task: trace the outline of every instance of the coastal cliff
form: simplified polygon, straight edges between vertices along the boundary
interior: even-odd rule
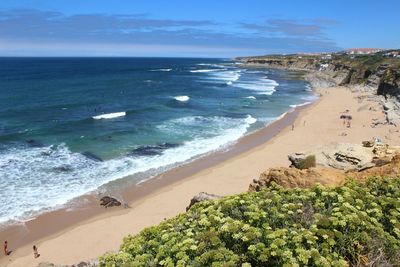
[[[390,52],[385,51],[369,55],[350,55],[343,53],[312,55],[277,55],[254,57],[239,58],[237,59],[247,64],[262,65],[272,68],[276,68],[307,71],[313,73],[315,77],[325,81],[325,87],[331,86],[360,85],[376,91],[378,95],[400,97],[400,58],[389,56]],[[398,49],[392,52],[398,54]]]
[[[354,55],[343,53],[339,53],[315,55],[304,55],[300,54],[288,55],[273,55],[252,57],[236,58],[245,64],[252,66],[265,66],[271,68],[305,71],[304,78],[314,87],[348,86],[352,89],[372,92],[382,104],[387,115],[387,123],[396,125],[400,125],[400,50],[385,51],[364,55]]]

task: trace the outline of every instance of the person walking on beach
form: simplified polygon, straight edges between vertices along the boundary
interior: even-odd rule
[[[292,131],[294,131],[294,124],[292,124]]]
[[[10,252],[8,249],[8,242],[7,239],[4,243],[4,252],[5,256],[7,256],[11,253]]]
[[[36,245],[33,245],[34,257],[34,258],[38,258],[40,255],[38,252]]]

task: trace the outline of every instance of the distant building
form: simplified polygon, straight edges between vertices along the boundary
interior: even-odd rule
[[[383,55],[386,57],[399,58],[400,58],[400,50],[396,50],[394,51],[389,51]]]
[[[346,53],[352,55],[359,55],[372,54],[383,51],[383,49],[371,48],[354,48],[346,50]]]
[[[330,54],[324,54],[324,56],[323,54],[321,58],[324,59],[332,59],[332,55]]]

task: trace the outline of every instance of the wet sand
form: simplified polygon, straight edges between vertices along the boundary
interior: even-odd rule
[[[121,194],[131,208],[100,209],[95,197],[87,196],[86,204],[80,209],[73,211],[62,210],[43,215],[21,227],[0,232],[0,240],[8,238],[10,250],[20,246],[10,257],[0,259],[0,266],[8,264],[12,266],[37,266],[40,262],[47,261],[59,264],[73,264],[83,260],[89,260],[97,257],[108,251],[118,250],[124,236],[137,233],[145,227],[156,224],[163,220],[174,216],[184,211],[192,196],[202,191],[222,195],[229,195],[246,191],[250,182],[267,168],[288,165],[287,154],[298,152],[333,142],[343,142],[358,143],[378,135],[383,141],[394,145],[399,144],[399,133],[396,127],[388,125],[381,125],[375,128],[369,127],[373,118],[382,119],[384,115],[377,103],[359,99],[360,93],[353,93],[344,88],[332,87],[334,88],[316,90],[323,96],[311,105],[299,108],[282,119],[259,131],[243,138],[228,151],[216,153],[165,173],[137,186],[130,186]],[[343,127],[339,115],[348,108],[353,118],[351,128]],[[32,252],[32,243],[39,247],[40,258],[34,260]]]

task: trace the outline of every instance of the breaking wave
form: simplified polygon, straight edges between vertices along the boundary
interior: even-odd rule
[[[89,152],[85,153],[72,152],[65,144],[55,145],[44,147],[32,147],[21,145],[5,148],[0,151],[0,195],[4,196],[0,210],[0,224],[12,220],[23,221],[34,217],[38,214],[61,206],[74,198],[94,190],[105,183],[134,174],[155,170],[159,173],[173,167],[192,160],[200,156],[225,147],[238,139],[246,133],[249,126],[258,120],[249,115],[244,118],[209,117],[195,116],[169,120],[157,126],[158,130],[165,134],[179,135],[184,134],[192,136],[192,140],[177,144],[171,144],[167,143],[135,148],[125,156],[104,161]],[[9,190],[13,190],[13,194],[9,194]]]

